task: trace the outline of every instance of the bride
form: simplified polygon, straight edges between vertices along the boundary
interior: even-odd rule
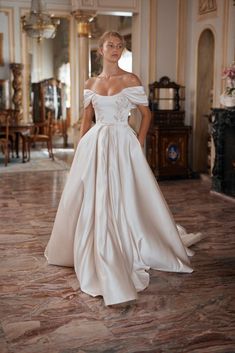
[[[150,123],[151,117],[145,92],[138,77],[121,69],[118,65],[124,46],[124,40],[118,32],[105,32],[99,42],[99,52],[103,60],[103,70],[98,77],[89,79],[85,84],[84,97],[84,113],[81,129],[81,137],[59,205],[51,237],[45,251],[45,255],[49,264],[74,267],[82,291],[92,296],[102,295],[106,306],[136,299],[138,291],[145,289],[149,283],[148,269],[189,273],[193,271],[190,265],[189,256],[193,253],[186,247],[200,239],[200,234],[187,234],[182,227],[177,226],[155,179],[147,163],[142,149]],[[132,108],[138,108],[142,116],[141,125],[137,136],[128,123],[128,114]],[[95,114],[96,124],[91,126]]]

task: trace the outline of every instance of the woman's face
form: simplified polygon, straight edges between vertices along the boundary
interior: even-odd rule
[[[117,37],[110,36],[104,43],[102,49],[101,47],[100,52],[104,59],[109,60],[107,61],[117,62],[120,58],[122,54],[123,48],[123,44],[121,40]]]

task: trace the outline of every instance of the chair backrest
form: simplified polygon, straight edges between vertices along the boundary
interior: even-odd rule
[[[33,134],[36,135],[40,135],[40,134],[44,135],[48,135],[49,138],[52,138],[53,131],[53,127],[54,117],[53,112],[49,111],[48,113],[47,111],[47,116],[45,120],[42,122],[37,122],[34,124],[33,131],[34,129]]]
[[[4,111],[0,111],[0,123],[1,131],[4,135],[4,140],[5,138],[8,142],[9,136],[9,127],[11,116],[11,114],[6,110],[2,110]]]

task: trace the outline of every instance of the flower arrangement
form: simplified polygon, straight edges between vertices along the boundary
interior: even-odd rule
[[[230,96],[234,96],[235,98],[235,62],[230,66],[228,67],[223,70],[223,74],[222,78],[227,80],[227,85],[224,92],[224,95]]]
[[[235,63],[234,61],[231,65],[223,70],[223,74],[222,78],[225,79],[226,79],[226,85],[225,89],[223,93],[220,97],[220,103],[226,107],[235,109],[234,108],[235,106]]]

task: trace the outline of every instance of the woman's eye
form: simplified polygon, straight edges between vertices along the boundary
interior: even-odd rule
[[[114,48],[119,49],[123,49],[123,45],[121,44],[115,46],[114,44],[107,44],[107,48],[108,47],[112,49]]]

